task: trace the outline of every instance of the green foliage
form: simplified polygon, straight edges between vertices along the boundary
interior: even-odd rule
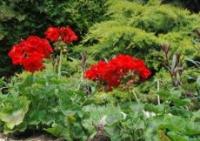
[[[62,78],[58,78],[57,74],[56,74],[51,71],[45,71],[43,72],[39,72],[33,75],[28,73],[23,73],[18,76],[13,78],[12,83],[10,83],[9,94],[1,95],[0,99],[1,103],[0,114],[0,121],[3,122],[4,128],[4,133],[21,132],[25,130],[46,130],[54,135],[58,135],[63,136],[68,139],[72,138],[72,139],[76,138],[78,139],[84,136],[77,136],[76,133],[81,135],[82,129],[81,124],[78,123],[80,119],[84,117],[84,114],[82,113],[81,106],[84,101],[84,95],[80,92],[72,88],[70,84],[66,79]],[[61,127],[65,129],[58,131],[57,127]],[[52,70],[51,66],[50,68],[46,70]]]
[[[163,113],[162,110],[158,110],[161,105],[154,105],[154,109],[152,105],[145,105],[144,103],[140,103],[130,102],[126,101],[126,102],[115,105],[116,104],[106,104],[97,106],[93,105],[89,105],[84,107],[86,111],[92,113],[90,117],[82,122],[85,128],[90,129],[89,131],[94,134],[90,135],[92,136],[96,133],[94,125],[98,122],[97,121],[101,122],[104,121],[105,125],[105,131],[108,136],[114,141],[136,140],[140,141],[141,140],[164,141],[189,140],[198,139],[200,134],[199,125],[198,127],[199,121],[196,115],[198,113],[186,111],[183,112],[188,113],[188,117],[181,117],[184,115],[176,116],[171,113],[165,108]],[[125,94],[125,92],[122,93]]]
[[[1,99],[0,116],[0,120],[5,123],[4,127],[4,131],[7,132],[9,132],[9,130],[13,130],[15,126],[16,126],[22,123],[26,113],[27,113],[29,106],[30,101],[25,97],[21,96],[20,97],[15,95],[1,95]]]
[[[117,2],[110,0],[108,9],[107,14],[109,14],[111,18],[108,20],[98,23],[91,27],[88,34],[84,39],[83,43],[77,51],[83,50],[87,50],[89,56],[97,60],[100,58],[109,58],[117,53],[127,53],[145,59],[148,65],[152,68],[157,70],[160,66],[162,61],[162,54],[160,51],[160,46],[166,43],[170,44],[172,52],[181,53],[183,57],[187,56],[187,58],[194,59],[198,56],[199,52],[199,42],[193,42],[197,39],[195,31],[200,28],[199,25],[200,21],[199,15],[191,14],[189,11],[173,7],[174,6],[168,5],[151,4],[147,3],[146,6],[136,2],[124,1],[120,0]]]
[[[137,85],[125,92],[124,90],[116,89],[113,91],[108,93],[102,92],[96,92],[92,95],[88,96],[79,91],[80,85],[85,83],[79,81],[80,73],[69,77],[65,77],[59,78],[57,74],[53,70],[51,65],[47,65],[45,70],[34,74],[24,73],[18,75],[12,79],[8,86],[8,94],[4,95],[0,95],[0,121],[2,130],[6,133],[15,133],[22,132],[26,130],[43,130],[57,137],[61,137],[67,140],[86,140],[89,138],[93,138],[98,132],[97,127],[101,124],[105,125],[103,128],[106,135],[113,141],[118,141],[135,140],[139,141],[148,140],[157,141],[198,140],[200,136],[199,124],[200,120],[199,111],[196,111],[194,107],[190,107],[191,101],[190,97],[184,97],[183,89],[171,89],[170,80],[162,82],[158,80],[160,89],[158,91],[158,83],[146,82],[141,85]],[[157,74],[154,79],[156,80],[163,75]],[[156,100],[159,96],[160,103]],[[196,86],[200,88],[199,82]],[[67,64],[73,64],[73,62]]]

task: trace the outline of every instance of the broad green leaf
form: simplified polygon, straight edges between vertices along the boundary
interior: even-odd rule
[[[1,97],[0,98],[5,103],[1,103],[4,105],[0,105],[1,106],[0,113],[0,121],[4,122],[7,127],[7,128],[12,129],[16,126],[23,122],[25,116],[29,109],[29,107],[30,101],[25,97],[23,97],[9,96],[10,95]]]
[[[21,110],[15,111],[11,113],[6,114],[4,113],[0,113],[0,117],[1,121],[5,122],[7,127],[10,129],[14,129],[13,128],[21,123],[22,123],[23,120],[26,113],[28,109],[27,107],[27,109],[23,110],[25,109]]]

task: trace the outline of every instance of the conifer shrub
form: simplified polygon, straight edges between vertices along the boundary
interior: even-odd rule
[[[111,18],[102,22],[93,25],[89,30],[89,32],[84,39],[80,50],[87,50],[89,56],[91,56],[97,60],[100,58],[108,58],[113,55],[117,53],[127,53],[145,59],[153,69],[158,69],[161,63],[161,58],[160,54],[162,44],[169,44],[170,48],[173,53],[181,53],[185,59],[196,59],[199,53],[199,42],[196,33],[199,29],[200,18],[198,14],[192,14],[187,10],[177,8],[171,5],[166,5],[158,3],[152,4],[150,0],[146,5],[137,2],[125,1],[119,0],[117,3],[111,0],[109,2],[109,7],[107,13]],[[79,47],[77,50],[79,51]]]

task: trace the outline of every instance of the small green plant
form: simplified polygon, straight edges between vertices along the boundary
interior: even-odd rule
[[[9,89],[9,93],[5,95],[1,95],[0,99],[1,103],[0,114],[0,120],[3,124],[4,133],[21,132],[27,130],[45,130],[49,132],[58,136],[64,136],[68,139],[73,138],[82,138],[81,134],[79,137],[75,135],[75,132],[79,132],[80,135],[82,131],[81,123],[79,125],[80,120],[84,115],[81,111],[81,106],[84,102],[84,95],[80,92],[78,90],[74,90],[66,79],[58,78],[57,74],[51,71],[45,71],[32,74],[28,73],[24,73],[13,79]],[[65,131],[71,130],[73,128],[74,131],[64,134],[64,131],[56,128],[61,127],[65,129]]]

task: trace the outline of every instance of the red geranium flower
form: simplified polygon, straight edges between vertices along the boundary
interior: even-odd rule
[[[55,27],[50,27],[46,30],[45,34],[46,38],[53,42],[56,42],[59,38],[60,35],[59,28]]]
[[[19,44],[14,45],[8,54],[11,59],[12,59],[12,63],[15,65],[21,65],[23,66],[25,70],[32,72],[39,70],[41,70],[43,67],[43,62],[44,58],[48,58],[51,52],[52,54],[53,50],[48,41],[37,36],[29,36],[26,40],[22,40]]]
[[[89,69],[85,72],[85,77],[89,79],[94,81],[98,81],[102,82],[106,84],[110,90],[114,87],[116,87],[120,85],[122,79],[130,72],[135,72],[132,74],[138,74],[141,80],[143,80],[147,79],[151,75],[151,71],[147,68],[143,60],[127,55],[120,54],[122,55],[119,55],[107,62],[101,61],[94,65]]]
[[[33,72],[41,70],[44,68],[43,63],[43,55],[39,53],[35,52],[34,52],[30,54],[29,55],[29,56],[23,59],[22,64],[25,70],[33,73]]]
[[[27,46],[27,50],[28,48],[29,52],[39,52],[44,55],[45,58],[48,58],[49,56],[53,51],[52,47],[51,46],[48,41],[48,40],[40,38],[41,37],[35,36],[29,36],[26,40]]]
[[[107,65],[107,63],[103,61],[100,61],[96,64],[91,66],[91,68],[85,72],[85,77],[92,80],[96,80],[100,78],[98,77],[102,77],[104,73],[105,69],[105,68]]]
[[[14,45],[8,54],[8,56],[12,59],[12,63],[15,65],[22,64],[22,61],[25,56],[26,52],[26,50],[24,46],[23,47],[24,41],[23,41],[18,44]]]
[[[49,27],[44,34],[45,34],[46,39],[50,40],[50,41],[54,42],[58,41],[59,37],[61,37],[62,41],[63,41],[68,44],[72,44],[71,43],[78,40],[78,37],[74,31],[68,26],[64,27],[59,27],[61,28],[55,27]]]
[[[74,31],[68,26],[66,27],[61,27],[60,30],[60,34],[62,39],[65,43],[70,44],[74,41],[77,41],[78,39],[78,37]]]

